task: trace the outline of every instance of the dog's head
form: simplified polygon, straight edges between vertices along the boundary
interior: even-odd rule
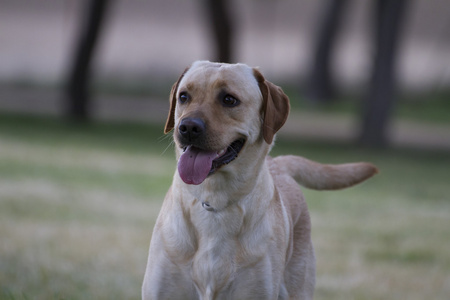
[[[165,128],[165,134],[174,129],[174,138],[179,154],[178,170],[183,181],[190,184],[201,184],[207,176],[213,174],[223,166],[235,160],[241,152],[252,145],[261,144],[271,145],[275,134],[282,126],[288,117],[289,109],[289,102],[288,98],[279,87],[267,81],[259,71],[242,64],[228,64],[200,61],[195,63],[182,74],[172,88],[170,96],[170,109]]]

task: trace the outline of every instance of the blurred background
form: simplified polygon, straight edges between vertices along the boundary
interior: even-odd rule
[[[184,69],[196,60],[240,62],[259,68],[267,79],[282,87],[291,99],[292,111],[288,121],[281,131],[273,154],[296,154],[327,163],[368,160],[378,165],[382,173],[363,185],[340,192],[305,192],[312,215],[314,242],[317,254],[317,299],[446,299],[450,293],[450,190],[448,186],[450,159],[450,5],[446,0],[413,1],[289,0],[282,1],[260,0],[231,1],[221,0],[162,1],[150,0],[35,1],[17,0],[0,0],[0,299],[138,299],[153,225],[176,166],[170,136],[163,135],[170,88]]]

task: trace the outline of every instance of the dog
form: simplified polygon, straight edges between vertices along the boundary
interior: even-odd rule
[[[178,166],[156,222],[151,240],[147,265],[142,290],[142,299],[312,299],[315,285],[315,259],[311,237],[311,225],[309,213],[299,185],[318,190],[329,190],[345,188],[361,182],[377,173],[377,168],[373,164],[363,162],[338,165],[325,165],[297,156],[283,156],[271,158],[268,154],[273,144],[276,133],[285,123],[290,109],[289,100],[281,88],[266,80],[259,70],[243,64],[231,64],[197,61],[184,71],[172,88],[170,96],[170,109],[164,131],[168,134],[172,129]]]

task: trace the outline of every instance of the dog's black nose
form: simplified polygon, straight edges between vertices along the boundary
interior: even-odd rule
[[[181,136],[188,141],[192,142],[193,141],[201,136],[202,136],[205,131],[206,127],[204,122],[202,119],[198,118],[186,118],[182,120],[181,121],[178,130]]]

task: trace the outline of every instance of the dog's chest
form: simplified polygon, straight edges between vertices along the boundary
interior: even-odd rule
[[[266,220],[262,219],[258,224],[253,224],[253,228],[258,228],[257,232],[248,230],[245,218],[228,220],[226,216],[214,215],[214,212],[208,212],[212,218],[207,222],[196,224],[198,236],[198,248],[192,259],[192,279],[199,293],[207,298],[208,295],[218,295],[222,293],[229,294],[232,290],[238,298],[252,299],[256,294],[256,289],[270,289],[271,283],[266,274],[271,274],[271,259],[267,254],[272,252],[268,248],[274,246],[269,242],[272,234]]]
[[[192,270],[191,275],[194,283],[200,294],[205,295],[209,293],[215,293],[228,287],[232,282],[237,269],[237,258],[236,249],[232,249],[227,243],[221,244],[209,245],[199,249],[196,253],[192,261]]]

